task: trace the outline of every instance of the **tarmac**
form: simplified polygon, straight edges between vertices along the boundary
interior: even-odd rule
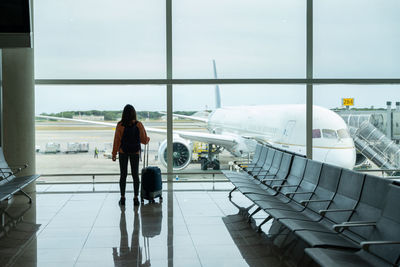
[[[36,146],[40,148],[36,155],[36,172],[43,175],[37,182],[85,182],[92,181],[93,176],[88,174],[115,174],[117,175],[95,176],[96,181],[118,181],[119,168],[118,159],[115,163],[108,157],[112,149],[112,145],[115,131],[112,127],[100,127],[97,125],[88,125],[70,122],[37,122],[36,127]],[[158,160],[158,149],[160,144],[166,139],[166,135],[152,133],[148,133],[150,138],[149,151],[149,166],[159,166],[162,172],[166,172],[166,168]],[[89,151],[78,153],[67,153],[67,144],[70,142],[89,142]],[[200,174],[190,175],[191,178],[200,179],[209,179],[213,177],[205,171],[200,171],[200,164],[190,164],[183,172],[195,172]],[[174,129],[196,131],[207,131],[200,124],[187,122],[174,122]],[[229,169],[228,161],[236,159],[225,151],[220,154],[221,169]],[[60,152],[56,153],[46,153],[46,144],[50,142],[60,143]],[[166,123],[157,121],[155,122],[144,122],[145,127],[156,127],[165,129]],[[71,174],[86,174],[88,175],[58,176],[54,176],[48,177],[52,174],[62,175]],[[95,158],[95,147],[99,150],[98,158]],[[183,173],[178,176],[178,178],[186,179]],[[221,174],[219,178],[224,178]]]

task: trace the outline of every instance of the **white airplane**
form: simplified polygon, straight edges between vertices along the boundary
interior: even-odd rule
[[[192,116],[178,115],[173,116],[199,121],[205,123],[209,133],[182,131],[174,130],[173,143],[173,170],[181,170],[187,167],[192,159],[192,141],[197,141],[215,145],[219,148],[224,148],[235,156],[245,156],[254,151],[257,141],[265,142],[275,147],[304,155],[306,154],[306,106],[301,104],[293,105],[236,106],[232,107],[221,107],[220,91],[217,84],[215,91],[216,95],[216,109],[206,118]],[[350,136],[346,124],[342,118],[331,110],[317,106],[313,106],[313,159],[342,167],[351,169],[355,166],[356,152],[353,140]],[[221,150],[217,148],[214,152],[210,150],[208,159],[202,166],[220,167],[216,156]],[[55,119],[68,120],[87,123],[91,123],[115,127],[115,123],[100,122],[52,117],[40,115],[36,117]],[[166,152],[167,142],[166,140],[159,145],[158,157],[163,165],[167,165]],[[146,131],[153,133],[160,133],[165,134],[167,130],[147,127]],[[214,73],[216,77],[216,70],[214,61]]]

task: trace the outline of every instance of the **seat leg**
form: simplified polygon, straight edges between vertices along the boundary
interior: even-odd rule
[[[29,199],[29,203],[32,203],[32,198],[25,192],[21,189],[20,192],[24,193],[22,194],[24,195]]]
[[[252,218],[252,216],[253,216],[261,210],[261,209],[259,206],[256,210],[251,213],[248,217],[248,223],[250,223]]]
[[[239,213],[245,209],[245,208],[240,206],[234,202],[233,202],[231,198],[229,198],[229,200],[233,205],[239,209]]]
[[[256,205],[254,203],[249,206],[250,207],[245,208],[246,213],[247,212]]]
[[[232,194],[236,189],[237,191],[237,187],[236,187],[229,192],[229,196],[228,196],[230,200],[232,198]]]
[[[257,228],[257,232],[261,232],[261,226],[263,225],[273,218],[272,216],[268,216]]]

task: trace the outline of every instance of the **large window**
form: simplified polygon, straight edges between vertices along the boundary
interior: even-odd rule
[[[255,150],[256,140],[271,144],[279,148],[302,154],[305,154],[305,132],[297,129],[305,129],[305,85],[267,85],[241,84],[239,85],[222,85],[217,87],[213,85],[196,85],[190,86],[184,85],[174,86],[174,113],[185,111],[196,119],[191,120],[183,117],[174,117],[174,134],[185,136],[188,131],[200,137],[202,133],[211,133],[234,138],[234,142],[208,139],[209,143],[201,140],[187,141],[174,137],[174,146],[181,146],[180,158],[174,158],[174,169],[186,165],[186,155],[190,155],[185,148],[189,147],[192,152],[192,163],[185,168],[194,171],[220,169],[229,169],[229,163],[236,160],[244,160]],[[217,101],[215,96],[216,90],[220,90],[221,108],[217,108]]]
[[[400,38],[400,4],[397,0],[371,1],[285,0],[189,1],[177,0],[155,1],[124,0],[110,1],[77,0],[67,1],[35,0],[35,66],[37,90],[37,102],[36,113],[56,113],[71,110],[121,110],[126,103],[132,103],[138,111],[159,112],[158,119],[150,119],[146,126],[163,128],[164,134],[155,136],[151,148],[154,165],[163,160],[172,162],[177,153],[161,153],[163,146],[175,147],[174,143],[180,131],[227,134],[240,139],[249,136],[233,129],[216,130],[206,124],[172,116],[172,112],[206,117],[216,109],[215,83],[219,84],[222,107],[232,106],[238,110],[243,106],[263,106],[279,105],[284,108],[275,117],[287,114],[284,104],[301,104],[303,108],[296,113],[302,120],[300,153],[328,158],[314,148],[325,149],[328,141],[335,141],[334,146],[341,144],[351,134],[345,126],[336,129],[330,125],[331,120],[320,114],[335,112],[340,113],[334,108],[345,109],[341,104],[342,98],[354,98],[356,108],[384,107],[386,101],[396,102],[400,83]],[[299,124],[293,120],[285,122],[280,133],[288,142],[281,141],[281,145],[291,146],[290,136]],[[227,163],[235,157],[225,148],[221,154]],[[251,122],[255,117],[248,108],[249,120],[244,129],[253,123],[256,129],[258,121]],[[173,172],[172,165],[164,171]],[[192,140],[179,136],[192,144]]]
[[[116,124],[121,117],[121,111],[127,103],[134,105],[137,110],[138,119],[148,128],[148,134],[151,140],[149,147],[149,164],[153,166],[160,166],[165,172],[165,167],[158,160],[158,146],[166,138],[165,134],[155,133],[152,129],[166,131],[166,116],[158,111],[166,111],[165,94],[165,86],[51,86],[36,86],[36,113],[61,117],[92,121],[95,123],[84,123],[75,121],[39,119],[36,123],[36,146],[37,152],[36,156],[37,172],[43,174],[68,174],[79,173],[83,174],[98,173],[119,173],[118,161],[114,163],[111,159],[112,148]],[[118,176],[97,176],[95,180],[118,180]],[[77,178],[67,178],[71,180],[91,180],[93,176],[82,176]],[[44,177],[46,181],[52,178]],[[144,101],[149,98],[152,101]]]

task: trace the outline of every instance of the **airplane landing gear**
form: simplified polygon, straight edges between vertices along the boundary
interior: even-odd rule
[[[220,164],[219,160],[215,159],[211,161],[206,158],[203,158],[201,161],[201,170],[207,170],[208,168],[212,168],[214,170],[220,170]]]
[[[208,147],[207,152],[202,155],[199,161],[200,161],[201,166],[201,170],[213,169],[214,170],[220,170],[220,163],[218,159],[218,154],[222,151],[220,147],[212,144],[208,144]]]

